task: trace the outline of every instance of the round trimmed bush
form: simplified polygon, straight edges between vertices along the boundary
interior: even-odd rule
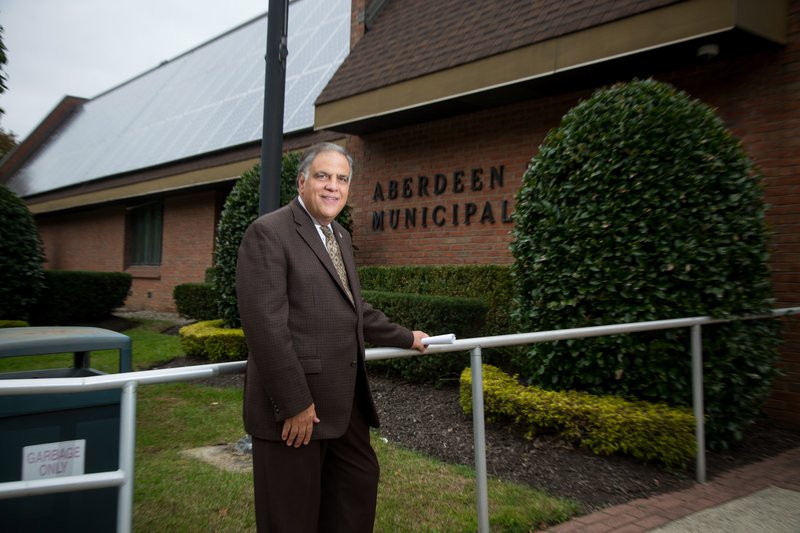
[[[22,200],[4,185],[0,186],[0,319],[19,320],[27,320],[42,290],[44,279],[42,265],[44,261],[43,247],[32,215]]]
[[[648,80],[615,85],[598,91],[569,111],[558,126],[549,132],[523,178],[517,201],[512,252],[516,261],[512,269],[518,302],[518,318],[526,330],[547,330],[704,315],[721,317],[762,313],[771,309],[766,230],[760,181],[742,147],[710,107],[664,83]],[[573,389],[683,405],[692,403],[688,329],[536,344],[516,366],[531,382],[555,390]],[[777,321],[761,320],[704,327],[704,373],[709,444],[721,448],[739,439],[744,426],[758,414],[776,373]]]

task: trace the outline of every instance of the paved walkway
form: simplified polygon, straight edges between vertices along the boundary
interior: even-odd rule
[[[800,447],[775,457],[726,472],[711,479],[705,484],[696,483],[689,488],[603,509],[548,529],[547,533],[640,533],[650,531],[662,533],[733,533],[800,533]]]

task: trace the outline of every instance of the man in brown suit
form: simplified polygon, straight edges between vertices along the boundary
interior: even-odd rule
[[[246,231],[240,247],[237,268],[237,299],[249,352],[246,374],[244,409],[245,430],[252,436],[256,513],[258,532],[372,532],[380,467],[369,441],[369,426],[378,427],[378,417],[367,380],[364,355],[366,343],[425,351],[420,339],[428,335],[420,331],[411,331],[389,321],[385,315],[362,300],[350,235],[333,220],[346,205],[352,173],[352,159],[339,145],[325,143],[311,147],[304,155],[298,171],[298,198],[285,207],[257,219]]]

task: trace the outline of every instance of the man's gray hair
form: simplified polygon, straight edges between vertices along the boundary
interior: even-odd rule
[[[339,153],[347,159],[349,165],[350,173],[348,176],[348,183],[351,179],[353,174],[353,161],[352,157],[344,148],[337,144],[328,142],[323,142],[310,146],[303,154],[298,169],[298,179],[301,173],[308,178],[308,171],[315,158],[321,153],[331,151]]]

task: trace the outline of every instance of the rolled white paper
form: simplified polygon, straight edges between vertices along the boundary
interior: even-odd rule
[[[452,334],[447,334],[435,336],[428,337],[421,339],[422,344],[427,346],[433,344],[453,344],[456,339],[455,335],[451,333]]]

